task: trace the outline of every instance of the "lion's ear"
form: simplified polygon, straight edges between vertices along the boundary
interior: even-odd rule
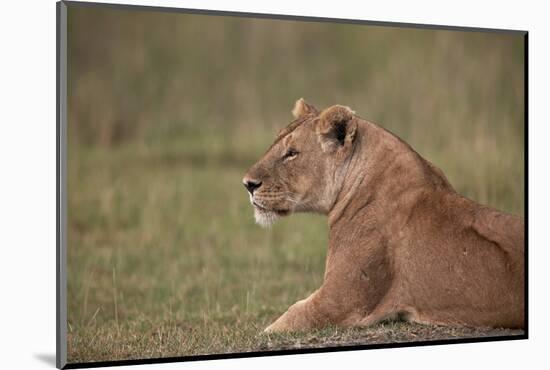
[[[295,103],[294,107],[292,111],[293,116],[297,119],[305,115],[313,113],[317,114],[318,110],[312,105],[307,103],[303,98],[299,98]]]
[[[320,114],[317,129],[317,133],[319,136],[319,140],[325,152],[331,152],[338,151],[342,152],[346,151],[351,147],[356,135],[357,125],[356,120],[354,120],[354,116],[355,112],[348,107],[339,105],[335,105],[326,109]]]

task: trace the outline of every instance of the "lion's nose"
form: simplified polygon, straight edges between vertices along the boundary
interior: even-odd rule
[[[253,195],[254,191],[262,185],[262,182],[258,180],[248,179],[245,178],[243,181],[243,185],[244,185],[251,195]]]

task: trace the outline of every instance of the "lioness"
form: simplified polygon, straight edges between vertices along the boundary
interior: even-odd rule
[[[243,180],[249,194],[257,223],[268,226],[279,217],[296,212],[314,212],[328,215],[329,244],[323,285],[307,298],[295,303],[265,331],[297,331],[329,325],[366,326],[386,319],[399,318],[420,323],[446,325],[524,328],[524,219],[476,203],[457,194],[440,169],[423,158],[401,139],[380,127],[359,117],[348,107],[335,105],[320,112],[301,98],[296,103],[292,113],[296,119],[280,132],[272,145],[259,161],[249,169]]]

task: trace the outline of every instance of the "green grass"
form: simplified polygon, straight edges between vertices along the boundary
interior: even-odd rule
[[[241,183],[242,167],[194,165],[183,157],[164,164],[117,151],[104,155],[94,152],[89,154],[89,161],[78,161],[79,170],[70,171],[69,187],[78,191],[71,192],[69,240],[69,352],[72,360],[106,359],[110,356],[148,356],[149,352],[140,353],[143,345],[156,356],[168,353],[184,355],[235,350],[247,350],[260,330],[292,303],[312,291],[321,283],[326,241],[325,221],[320,217],[298,216],[281,222],[277,227],[265,231],[254,224],[250,205]],[[97,353],[110,337],[112,341],[106,354]],[[161,347],[163,339],[170,342],[165,353]],[[129,346],[128,353],[110,346]],[[122,342],[113,338],[128,337]]]
[[[240,180],[246,171],[267,148],[278,130],[288,123],[293,102],[302,96],[321,107],[336,103],[350,105],[359,115],[389,128],[443,170],[457,190],[470,198],[516,214],[524,214],[523,123],[523,54],[521,36],[305,23],[108,10],[69,8],[68,298],[68,361],[73,362],[250,351],[303,347],[422,340],[517,333],[504,330],[449,329],[389,322],[367,329],[328,328],[300,334],[260,335],[261,331],[292,304],[315,290],[322,282],[327,244],[326,218],[316,215],[292,215],[266,230],[254,224],[252,209]]]

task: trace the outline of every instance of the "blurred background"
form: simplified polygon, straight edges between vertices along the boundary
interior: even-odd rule
[[[254,225],[253,213],[241,180],[246,171],[270,145],[277,131],[292,120],[290,112],[296,99],[303,97],[321,109],[336,103],[351,106],[359,115],[394,132],[445,173],[458,192],[481,203],[523,216],[524,206],[524,87],[523,36],[512,34],[425,30],[375,26],[274,20],[80,7],[70,4],[68,14],[68,152],[68,306],[70,362],[185,355],[271,349],[282,343],[257,336],[258,332],[296,301],[309,295],[322,281],[327,240],[326,220],[321,216],[295,215],[266,230]]]

